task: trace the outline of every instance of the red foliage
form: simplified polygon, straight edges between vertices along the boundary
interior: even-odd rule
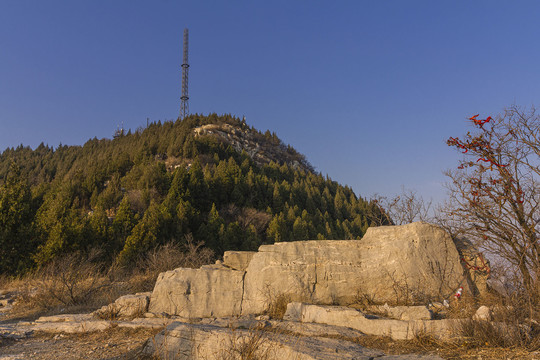
[[[483,127],[483,125],[489,122],[492,118],[493,117],[489,116],[485,119],[475,119],[480,115],[478,114],[477,114],[469,118],[474,124],[480,126],[482,129]]]
[[[500,163],[497,156],[500,152],[498,148],[493,148],[489,140],[489,129],[483,127],[493,119],[490,115],[485,119],[477,119],[479,113],[469,118],[473,123],[482,132],[478,135],[473,137],[469,132],[467,135],[467,140],[451,137],[447,141],[447,145],[456,147],[464,154],[475,155],[479,156],[475,163],[470,161],[464,161],[457,168],[461,170],[467,167],[475,166],[479,162],[489,163],[489,167],[485,167],[481,164],[477,165],[481,173],[488,170],[490,171],[497,170],[501,178],[497,179],[490,178],[489,183],[484,183],[481,179],[472,177],[469,181],[471,186],[470,193],[472,196],[471,206],[479,206],[481,196],[493,196],[492,190],[489,187],[489,185],[495,186],[501,183],[505,183],[504,187],[507,195],[512,191],[517,197],[516,201],[521,204],[523,203],[523,193],[520,187],[505,168],[509,165]]]

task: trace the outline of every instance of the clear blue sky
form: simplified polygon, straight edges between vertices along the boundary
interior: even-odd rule
[[[540,103],[540,1],[357,1],[283,1],[63,0],[0,0],[0,150],[21,144],[36,147],[41,141],[50,145],[83,143],[90,138],[110,137],[119,124],[132,129],[145,125],[147,116],[153,121],[177,119],[179,110],[182,40],[184,26],[190,29],[190,112],[245,115],[249,124],[261,130],[269,129],[307,156],[317,170],[354,189],[357,194],[367,197],[374,193],[391,195],[399,192],[402,185],[439,200],[444,194],[442,171],[456,165],[459,155],[445,145],[445,139],[471,130],[466,118],[473,114],[494,115],[511,104],[529,106]]]

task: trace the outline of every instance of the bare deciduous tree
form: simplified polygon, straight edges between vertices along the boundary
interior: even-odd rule
[[[526,293],[533,299],[539,300],[540,252],[540,118],[534,110],[527,111],[512,106],[497,118],[478,119],[479,114],[470,118],[474,129],[462,138],[450,138],[447,143],[462,152],[464,156],[457,169],[445,172],[451,181],[448,185],[450,196],[448,206],[443,211],[443,215],[453,221],[454,235],[466,236],[486,251],[501,257],[515,268],[520,275],[520,280]]]
[[[371,201],[381,206],[383,210],[381,220],[388,220],[383,217],[389,217],[395,225],[400,225],[407,224],[416,221],[430,221],[429,213],[431,206],[431,201],[427,202],[413,190],[405,189],[403,186],[401,193],[391,198],[384,197],[376,194],[372,197]]]

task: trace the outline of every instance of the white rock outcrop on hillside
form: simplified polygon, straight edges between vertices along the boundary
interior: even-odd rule
[[[364,299],[377,303],[389,303],[426,304],[428,300],[438,300],[451,297],[456,288],[463,286],[466,292],[470,291],[457,249],[449,234],[439,227],[421,222],[406,225],[369,228],[362,240],[325,240],[278,243],[261,246],[257,253],[225,253],[223,264],[204,266],[199,269],[178,269],[160,274],[151,297],[149,312],[190,317],[230,316],[263,313],[275,298],[282,294],[291,300],[317,304],[350,305]]]

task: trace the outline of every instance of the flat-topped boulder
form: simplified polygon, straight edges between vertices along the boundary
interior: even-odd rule
[[[211,317],[221,317],[240,314],[242,304],[244,271],[239,271],[220,265],[206,265],[199,269],[181,268],[161,273],[158,278],[150,299],[149,312],[153,313],[182,316],[188,318]]]
[[[420,305],[432,301],[448,299],[458,287],[463,286],[466,293],[470,290],[457,248],[448,233],[441,228],[427,223],[419,222],[406,225],[369,228],[361,240],[322,240],[287,242],[261,246],[258,252],[227,252],[222,263],[194,269],[178,269],[160,274],[151,297],[149,311],[192,318],[260,314],[266,311],[271,303],[283,295],[289,300],[317,304],[351,305],[367,299],[370,303]]]

